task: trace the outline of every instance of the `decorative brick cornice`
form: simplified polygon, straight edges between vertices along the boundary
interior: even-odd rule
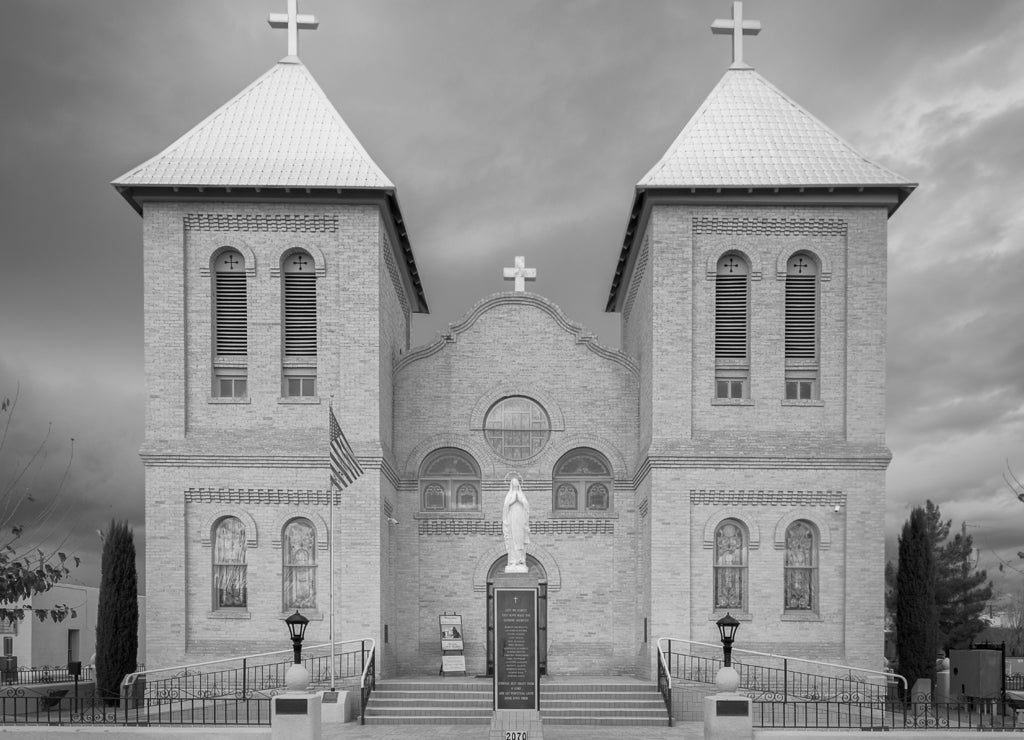
[[[690,491],[691,505],[750,507],[749,506],[825,507],[845,506],[846,500],[845,492],[838,490],[773,490],[769,489],[751,490],[700,489]]]
[[[236,489],[232,488],[191,488],[184,492],[185,503],[192,504],[262,505],[313,506],[329,506],[329,491],[312,489],[298,490],[253,488]],[[334,494],[335,505],[343,504],[344,495],[341,491]]]
[[[502,522],[497,520],[449,519],[424,519],[418,521],[418,534],[426,536],[465,536],[470,535],[502,537]],[[535,520],[530,521],[530,533],[534,535],[569,535],[573,534],[596,535],[614,535],[614,520],[606,519],[581,519]]]
[[[808,469],[823,470],[886,470],[891,459],[891,454],[886,454],[844,457],[836,456],[808,457],[768,457],[711,455],[665,455],[649,456],[642,460],[633,477],[632,486],[637,489],[653,469],[757,469],[776,470],[783,469],[804,470]]]
[[[232,231],[253,232],[327,233],[338,232],[338,217],[333,215],[234,213],[189,213],[184,216],[184,226],[186,230],[226,232]]]
[[[693,217],[692,231],[693,235],[744,235],[767,236],[836,236],[845,237],[847,233],[847,221],[840,219],[785,218],[750,217]]]

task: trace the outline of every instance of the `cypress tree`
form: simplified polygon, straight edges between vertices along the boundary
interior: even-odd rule
[[[101,564],[101,582],[99,595],[96,632],[96,694],[110,702],[115,702],[119,696],[121,680],[136,669],[138,645],[138,605],[137,582],[133,533],[126,522],[111,522],[104,539]]]
[[[935,569],[932,538],[930,534],[928,518],[923,508],[915,507],[903,527],[899,542],[899,559],[897,575],[896,622],[897,653],[900,673],[907,679],[908,687],[911,691],[917,678],[929,678],[934,682],[938,640],[937,612],[935,600]]]

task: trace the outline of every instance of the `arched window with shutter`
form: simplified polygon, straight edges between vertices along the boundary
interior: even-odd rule
[[[216,256],[213,273],[213,384],[212,393],[215,397],[230,398],[246,398],[247,392],[248,312],[247,281],[244,258],[238,250],[228,249]]]
[[[715,395],[716,399],[741,399],[749,397],[749,287],[750,269],[745,259],[735,254],[727,254],[718,261],[715,288]]]
[[[819,270],[817,261],[807,253],[799,252],[788,259],[785,287],[785,399],[790,400],[814,400],[819,398]]]
[[[288,397],[316,397],[317,361],[317,286],[313,260],[306,252],[296,251],[285,257],[283,264],[283,339],[282,395]]]

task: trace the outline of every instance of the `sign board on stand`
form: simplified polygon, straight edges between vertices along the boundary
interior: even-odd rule
[[[441,675],[457,674],[465,675],[466,670],[465,661],[462,616],[454,613],[446,612],[439,616],[439,630],[442,654]]]

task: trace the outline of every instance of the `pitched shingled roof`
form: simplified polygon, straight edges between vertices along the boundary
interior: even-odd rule
[[[119,188],[155,186],[359,188],[394,189],[393,185],[364,149],[303,64],[294,58],[279,63],[195,127],[154,157],[116,179],[113,184]]]
[[[824,124],[752,69],[729,69],[662,158],[637,184],[637,188],[680,187],[787,187],[912,186],[911,182],[862,155]]]

